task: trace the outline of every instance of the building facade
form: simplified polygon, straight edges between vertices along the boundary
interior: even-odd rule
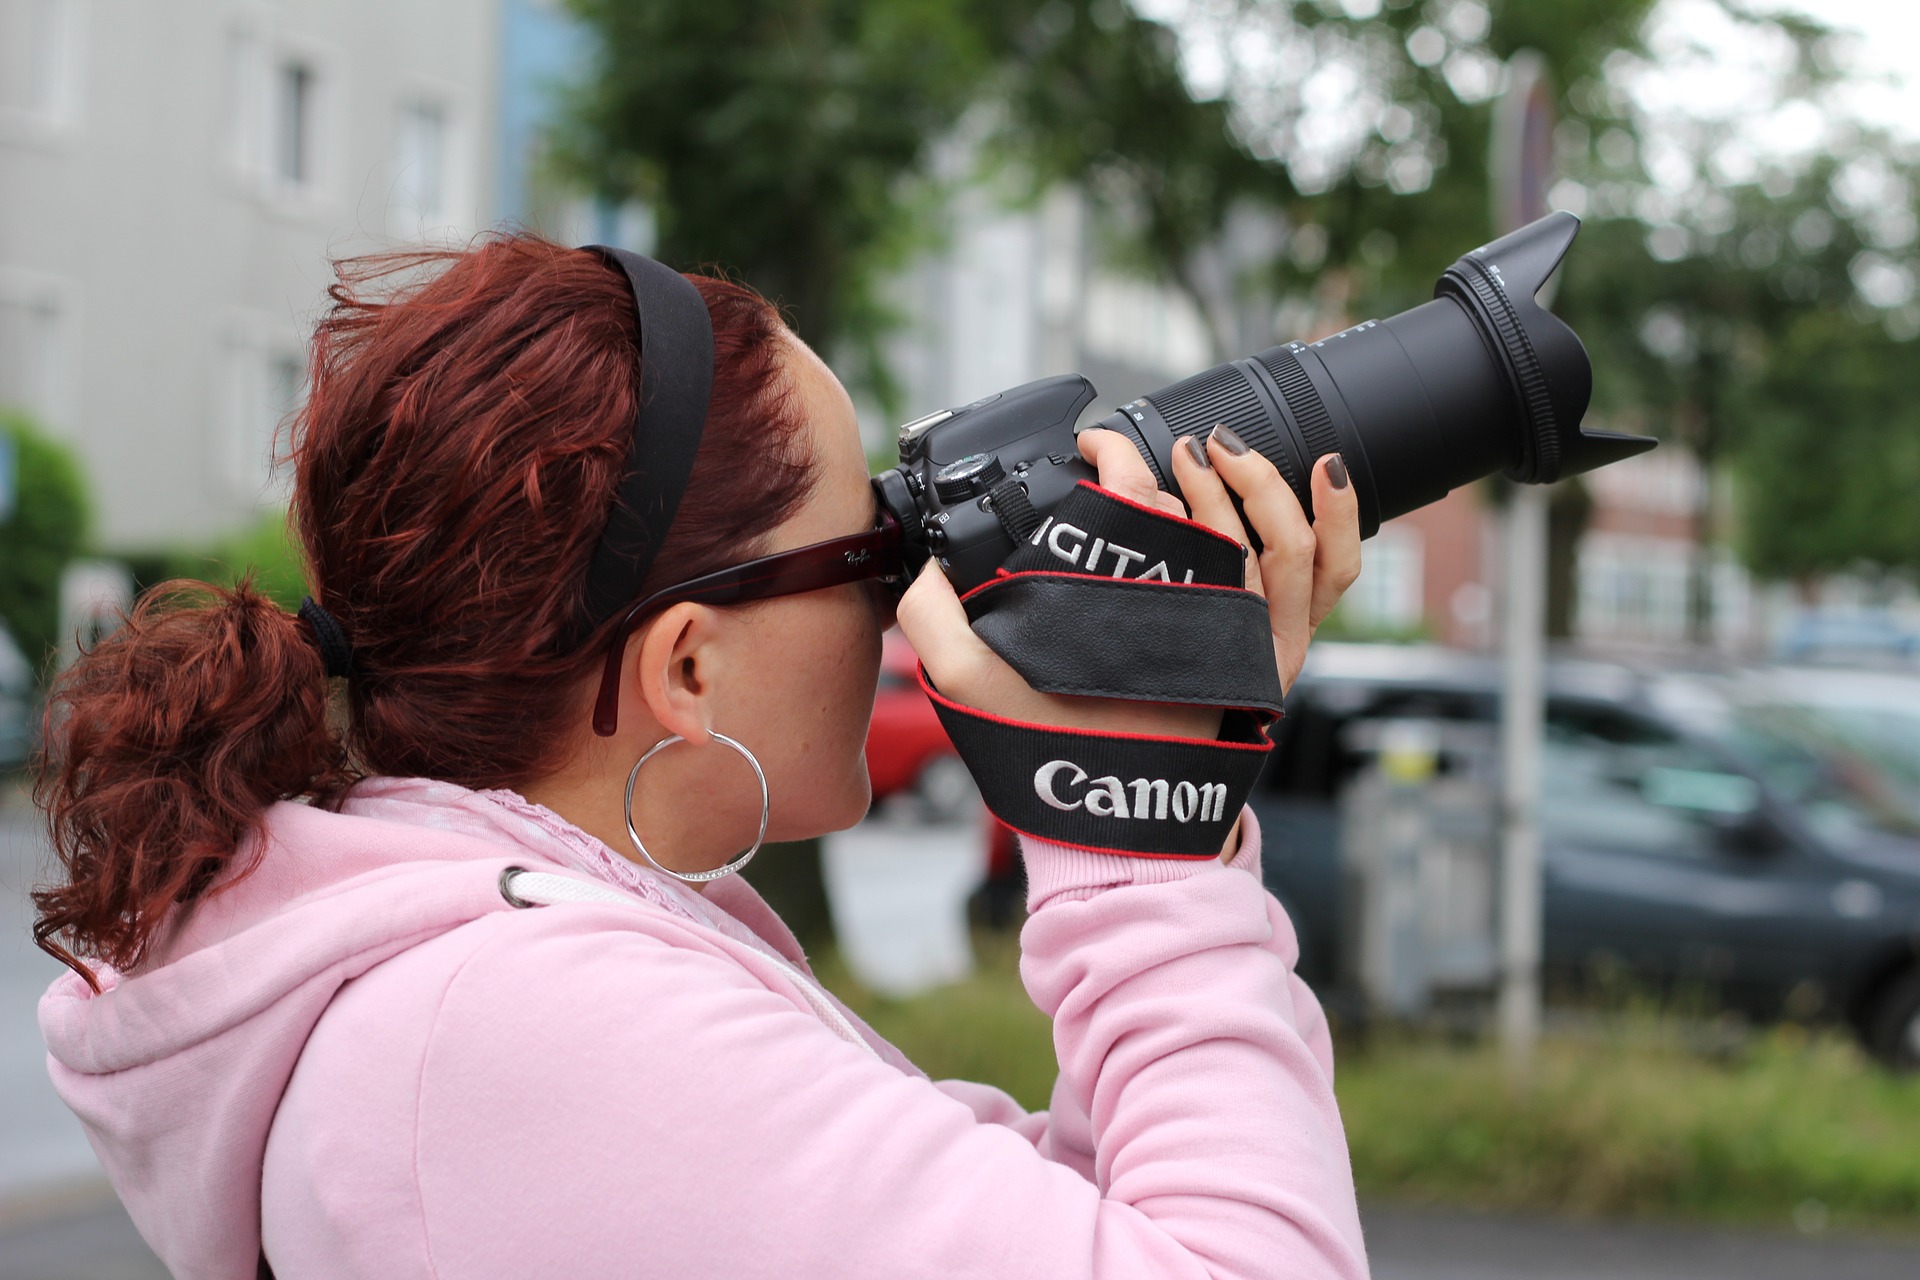
[[[197,543],[225,533],[284,500],[284,481],[270,466],[276,434],[304,391],[306,341],[332,278],[329,258],[384,248],[463,240],[493,222],[499,15],[493,5],[463,0],[0,0],[0,402],[25,410],[80,454],[94,497],[97,542],[110,551]]]

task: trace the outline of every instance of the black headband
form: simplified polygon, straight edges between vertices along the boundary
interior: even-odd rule
[[[594,244],[585,248],[624,270],[636,302],[642,386],[625,472],[588,570],[586,585],[586,631],[594,630],[635,600],[678,509],[698,451],[710,396],[714,362],[711,319],[703,298],[688,279],[657,261],[623,250]]]

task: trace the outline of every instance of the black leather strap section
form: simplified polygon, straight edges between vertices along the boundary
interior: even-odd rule
[[[1209,529],[1082,483],[1011,554],[999,577],[970,592],[963,602],[976,633],[1041,692],[1227,708],[1218,741],[1097,733],[1020,723],[977,712],[943,697],[922,672],[922,684],[993,814],[1026,835],[1097,851],[1147,856],[1204,858],[1218,855],[1271,749],[1263,726],[1280,713],[1282,700],[1266,603],[1244,587],[1245,548]]]
[[[660,263],[615,247],[585,246],[623,271],[631,286],[637,308],[642,390],[624,475],[587,574],[585,633],[593,630],[635,600],[672,523],[698,453],[711,391],[714,349],[710,315],[698,290],[683,275]]]
[[[1218,856],[1271,749],[1255,716],[1229,711],[1221,742],[1097,733],[1028,724],[989,716],[949,701],[933,687],[922,669],[921,680],[959,754],[967,762],[991,812],[1019,833],[1098,852],[1196,859]]]
[[[1137,504],[1083,480],[1003,562],[1004,572],[1043,571],[1070,572],[1100,576],[1243,587],[1245,580],[1245,547],[1197,523]]]
[[[1256,709],[1278,716],[1284,699],[1276,668],[1269,614],[1261,597],[1242,589],[1028,571],[991,580],[963,600],[975,632],[1036,689],[1048,693]]]

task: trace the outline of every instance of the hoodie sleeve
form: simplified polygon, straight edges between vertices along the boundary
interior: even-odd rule
[[[943,1080],[933,1082],[939,1089],[970,1107],[979,1122],[1006,1125],[1033,1143],[1043,1156],[1072,1168],[1092,1182],[1094,1159],[1090,1122],[1067,1074],[1057,1076],[1049,1111],[1029,1113],[1001,1089],[969,1081]],[[1329,1079],[1333,1077],[1333,1050],[1330,1029],[1320,1004],[1310,988],[1292,972],[1298,961],[1297,939],[1278,901],[1269,901],[1273,930],[1264,946],[1287,966],[1297,1031]],[[1257,883],[1262,883],[1262,833],[1252,809],[1243,810],[1239,848],[1224,865],[1250,874]],[[1076,850],[1023,837],[1026,856],[1044,861],[1081,856]]]
[[[427,1250],[438,1277],[672,1275],[677,1276],[1098,1278],[1365,1277],[1366,1267],[1347,1154],[1324,1052],[1324,1021],[1290,972],[1291,936],[1284,914],[1244,866],[1121,858],[1038,844],[1027,849],[1033,910],[1022,932],[1022,976],[1033,999],[1052,1018],[1060,1073],[1053,1112],[1028,1117],[982,1093],[907,1076],[832,1033],[724,955],[618,928],[616,909],[569,903],[526,913],[473,952],[447,986],[425,1044],[411,1154]]]

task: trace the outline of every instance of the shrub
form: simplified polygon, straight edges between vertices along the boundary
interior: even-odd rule
[[[251,573],[255,589],[289,610],[297,609],[309,591],[302,554],[292,534],[285,511],[264,512],[252,523],[219,542],[207,552],[187,555],[172,576],[188,577],[229,586]]]
[[[0,408],[0,437],[6,437],[15,455],[17,489],[12,513],[0,526],[0,618],[35,668],[45,673],[58,643],[60,579],[65,566],[81,551],[87,542],[90,513],[81,466],[73,453],[44,434],[22,414]]]

